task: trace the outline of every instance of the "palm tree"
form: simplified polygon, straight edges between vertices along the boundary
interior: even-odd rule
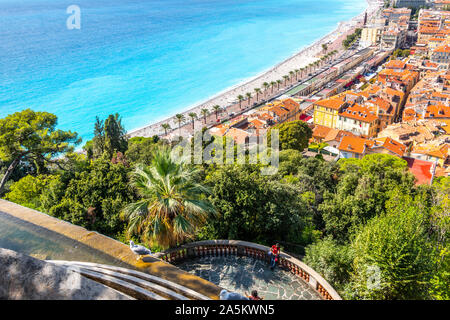
[[[250,107],[250,101],[252,96],[251,93],[247,92],[246,95],[248,99],[248,104]]]
[[[267,90],[269,87],[270,86],[269,83],[265,82],[263,84],[265,92],[265,97],[267,93]]]
[[[286,75],[284,77],[283,75],[284,82],[284,86],[286,86],[287,79],[289,79],[289,77],[290,76]]]
[[[206,117],[208,116],[209,112],[209,110],[205,108],[203,108],[202,110],[201,108],[201,113],[204,118],[204,121],[206,125]]]
[[[259,95],[260,91],[261,93],[261,89],[259,88],[255,88],[254,90],[256,93],[256,100],[258,103],[259,99],[259,97],[258,99]]]
[[[294,71],[296,76],[296,81],[298,81],[298,73],[300,70],[299,69],[295,69]]]
[[[165,131],[165,135],[167,135],[167,131],[171,129],[170,125],[167,123],[163,123],[161,126],[164,130]]]
[[[292,80],[294,73],[295,75],[294,71],[291,71],[289,72],[290,76],[290,81],[292,84]]]
[[[330,54],[331,56],[335,56],[338,52],[337,50],[333,50]]]
[[[171,157],[170,149],[166,148],[156,149],[150,166],[139,165],[134,172],[132,178],[132,183],[140,195],[140,200],[126,206],[121,212],[121,216],[128,221],[128,235],[136,234],[151,245],[157,244],[165,249],[180,244],[188,239],[193,238],[197,230],[202,227],[210,216],[215,216],[216,212],[214,208],[204,196],[210,193],[206,187],[195,182],[195,177],[198,173],[196,168],[177,162]]]
[[[280,85],[282,82],[282,80],[278,80],[276,81],[278,86],[277,87],[279,91]]]
[[[239,101],[239,108],[241,108],[242,101],[244,100],[244,96],[240,95],[237,97]]]
[[[192,127],[194,131],[194,122],[197,117],[197,114],[193,112],[191,112],[187,115],[190,117],[191,117],[192,123]]]
[[[181,137],[181,123],[185,121],[185,116],[182,114],[176,114],[175,116],[176,120],[178,123],[180,134]]]
[[[222,108],[218,105],[217,105],[213,106],[213,107],[216,117],[216,121],[218,118],[218,114],[221,109]]]
[[[277,83],[275,81],[271,81],[270,86],[271,84],[271,92],[273,95],[273,89],[274,87]]]
[[[322,48],[325,53],[326,53],[328,49],[328,45],[326,44],[322,44]]]
[[[316,70],[318,66],[319,62],[317,60],[313,63],[314,67],[314,70]]]
[[[303,76],[303,71],[306,69],[303,67],[301,68],[300,69],[300,78],[304,77]]]

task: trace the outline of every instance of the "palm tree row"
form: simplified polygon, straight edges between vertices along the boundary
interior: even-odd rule
[[[182,114],[176,114],[174,118],[174,122],[178,123],[178,129],[181,130],[181,128],[182,124],[186,122],[186,116]],[[194,112],[187,113],[191,120],[193,130],[194,128],[194,121],[198,119],[198,115]],[[200,112],[202,116],[204,119],[205,125],[206,123],[206,118],[211,112],[207,108],[203,108]],[[222,109],[219,105],[216,105],[212,107],[212,109],[216,116],[216,119],[218,119],[218,116]],[[168,131],[172,129],[169,123],[164,123],[160,125],[163,129],[165,133],[166,136],[168,132]]]
[[[295,81],[299,82],[299,73],[301,78],[303,78],[305,70],[308,74],[309,73],[321,66],[325,63],[331,58],[339,51],[333,50],[323,56],[318,60],[304,67],[290,71],[288,75],[283,76],[283,80],[278,80],[269,82],[265,82],[261,85],[264,87],[264,97],[267,97],[267,91],[271,88],[271,94],[273,94],[274,88],[277,84],[277,90],[280,90],[280,84],[284,82],[284,86],[286,86],[288,79],[292,84],[295,75]],[[250,92],[246,92],[245,97],[242,95],[238,95],[237,99],[239,103],[239,108],[242,109],[242,101],[247,100],[248,102],[248,106],[250,106],[252,95]],[[255,88],[254,90],[256,94],[256,102],[259,102],[259,95],[261,92],[261,88]],[[323,47],[325,53],[328,49],[328,47]]]

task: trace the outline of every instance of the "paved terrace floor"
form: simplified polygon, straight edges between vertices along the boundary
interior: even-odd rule
[[[186,272],[166,262],[147,256],[141,261],[136,260],[136,256],[125,244],[95,232],[89,231],[81,227],[73,225],[45,214],[4,200],[0,200],[0,247],[13,250],[42,259],[63,260],[103,263],[138,270],[182,285],[213,299],[219,299],[220,287],[197,276]]]
[[[259,295],[266,300],[321,300],[320,296],[306,283],[302,279],[287,271],[285,271],[277,267],[272,271],[266,262],[248,257],[231,255],[219,257],[205,257],[194,259],[186,260],[176,266],[194,275],[198,276],[230,291],[237,292],[243,295],[250,294],[252,290],[257,290]]]

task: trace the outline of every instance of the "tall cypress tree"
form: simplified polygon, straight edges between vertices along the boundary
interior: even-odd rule
[[[99,158],[105,153],[107,153],[108,157],[112,158],[116,152],[120,152],[124,153],[128,148],[128,141],[126,137],[126,131],[121,122],[121,119],[117,113],[113,115],[109,115],[107,119],[103,121],[96,117],[96,121],[94,129],[94,137],[91,143],[88,143],[85,148],[90,158]]]

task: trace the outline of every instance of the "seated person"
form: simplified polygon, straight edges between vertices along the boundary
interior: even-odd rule
[[[264,299],[258,296],[258,292],[255,290],[254,289],[251,293],[251,295],[247,297],[251,300],[261,300]]]

